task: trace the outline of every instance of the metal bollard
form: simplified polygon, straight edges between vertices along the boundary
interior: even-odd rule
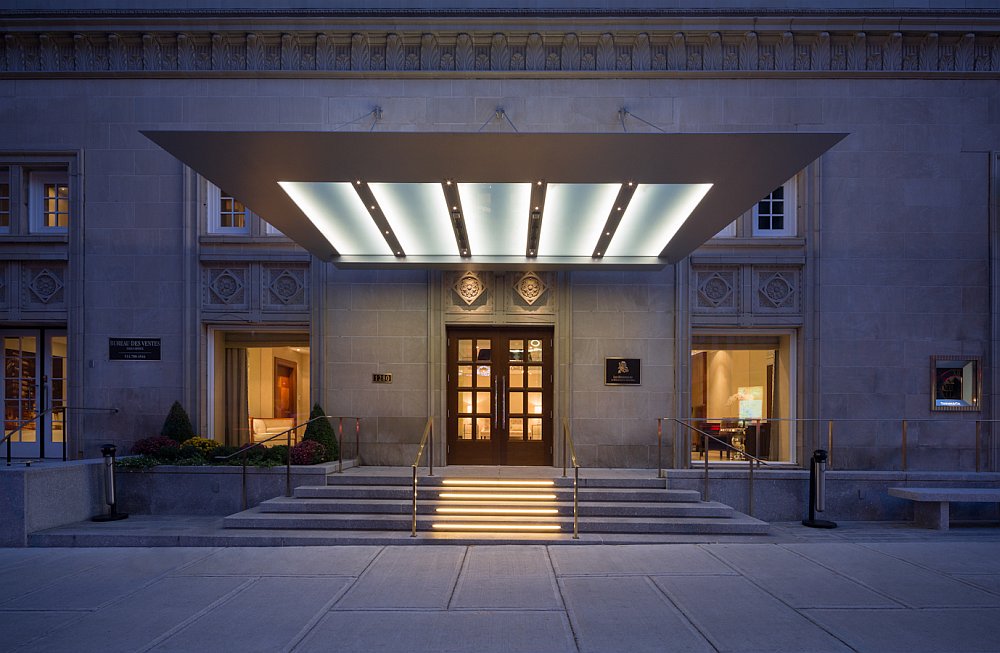
[[[815,450],[811,460],[809,483],[809,518],[802,521],[803,525],[810,527],[831,529],[837,526],[835,522],[815,518],[815,513],[825,511],[825,478],[828,456],[827,450]]]
[[[112,444],[107,444],[100,447],[104,460],[105,500],[110,508],[109,513],[98,515],[92,518],[92,521],[99,522],[115,521],[127,518],[129,514],[117,512],[115,486],[115,471],[114,469],[116,446]]]

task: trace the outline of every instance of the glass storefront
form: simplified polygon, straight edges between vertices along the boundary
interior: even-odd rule
[[[765,460],[788,462],[794,461],[794,420],[795,415],[794,374],[795,365],[794,333],[756,334],[705,333],[693,334],[690,365],[691,373],[691,423],[698,431],[692,431],[692,462],[703,462],[706,457],[713,462],[745,461],[749,455]]]

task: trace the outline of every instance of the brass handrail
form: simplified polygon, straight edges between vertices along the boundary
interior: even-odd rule
[[[768,466],[767,462],[701,430],[677,418],[670,419],[684,427],[716,442],[725,447],[746,457],[748,463],[747,514],[752,516],[754,508],[753,481],[754,464]],[[710,485],[709,468],[709,459],[706,441],[704,463],[703,492],[703,501],[709,501],[709,489]],[[662,418],[658,418],[658,438],[662,439]],[[759,432],[759,427],[762,420],[751,420]]]
[[[241,505],[243,510],[247,510],[247,452],[285,435],[287,450],[286,457],[286,497],[292,497],[291,476],[291,463],[292,433],[301,428],[315,421],[322,419],[339,419],[342,427],[343,419],[355,419],[358,431],[361,417],[349,416],[342,416],[320,415],[300,423],[260,441],[249,443],[231,454],[223,456],[215,456],[214,460],[223,461],[231,459],[239,455],[243,456],[241,467],[242,485]],[[342,438],[342,428],[341,429],[340,445],[338,449],[338,463],[341,470],[343,457]]]
[[[417,470],[425,447],[429,441],[428,458],[428,475],[433,477],[433,417],[429,417],[425,426],[412,467],[412,514],[411,537],[416,537],[417,523]]]
[[[569,454],[574,471],[573,494],[573,539],[579,539],[578,518],[578,500],[579,472],[580,466],[578,462],[567,417],[563,417],[562,423],[563,431],[563,477],[566,478],[566,473],[567,451]]]
[[[21,432],[30,424],[35,423],[48,414],[54,414],[60,411],[64,413],[64,420],[66,411],[77,411],[108,412],[112,414],[116,414],[120,411],[116,408],[78,407],[59,406],[44,410],[33,417],[29,419],[21,421],[16,428],[5,434],[0,440],[0,445],[6,442],[6,465],[11,467],[12,459],[12,437],[16,434]],[[62,448],[62,460],[67,461],[67,435],[65,427],[63,431]]]

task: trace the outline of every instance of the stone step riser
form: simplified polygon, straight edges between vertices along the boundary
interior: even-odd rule
[[[294,497],[305,498],[412,500],[412,489],[380,486],[317,486],[295,488]],[[578,493],[580,501],[663,502],[694,503],[701,500],[697,492],[681,490],[659,490],[611,491],[603,489],[581,489]],[[437,500],[441,492],[462,493],[487,493],[481,488],[418,488],[418,501]],[[573,495],[572,490],[558,488],[545,494],[555,494],[556,500],[572,501]],[[516,494],[530,494],[533,492],[524,491]],[[490,492],[501,495],[504,491]],[[552,500],[540,496],[539,500]],[[492,496],[482,500],[493,500]],[[510,494],[515,491],[505,491]]]
[[[733,512],[730,507],[719,504],[705,506],[697,504],[636,504],[601,505],[585,504],[579,506],[579,515],[591,517],[616,516],[627,517],[696,517],[729,518]],[[273,500],[262,503],[259,507],[262,513],[335,514],[412,514],[412,504],[408,502],[374,501],[361,504],[322,500],[286,500],[280,501]],[[560,515],[572,516],[572,505],[558,504],[554,506],[525,503],[517,507],[554,507]],[[435,509],[440,506],[456,506],[439,502],[426,502],[418,505],[418,514],[438,514]],[[483,502],[478,508],[499,508],[508,507]],[[467,506],[471,510],[475,510],[476,506]]]
[[[580,488],[666,489],[665,479],[623,479],[593,478],[580,480]],[[326,477],[328,486],[389,485],[396,486],[411,486],[412,479],[404,477],[344,475],[331,474]],[[445,480],[455,480],[455,477],[439,476],[432,477],[421,475],[418,480],[418,484],[422,486],[441,486]],[[572,488],[573,480],[571,476],[566,478],[558,477],[551,479],[556,487]]]
[[[689,519],[676,521],[638,521],[620,522],[587,520],[580,523],[579,529],[588,533],[661,534],[677,533],[682,534],[754,534],[767,533],[766,523],[752,524],[729,519]],[[410,530],[411,518],[372,519],[363,517],[340,519],[319,519],[307,517],[284,519],[279,521],[258,515],[245,517],[233,516],[225,519],[226,528],[320,530]],[[446,520],[418,517],[417,531],[432,531],[431,523],[442,523]],[[561,518],[548,523],[559,523],[562,532],[572,532],[572,519]]]

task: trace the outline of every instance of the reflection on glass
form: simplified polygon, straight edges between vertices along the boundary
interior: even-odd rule
[[[476,361],[489,361],[491,358],[491,341],[488,339],[480,339],[476,341]]]
[[[472,340],[468,339],[458,339],[458,361],[471,361],[473,357],[472,354]]]
[[[490,392],[478,392],[476,395],[476,411],[480,414],[490,414]]]
[[[511,365],[509,369],[509,382],[510,388],[523,388],[523,381],[524,367],[517,365]]]
[[[473,377],[473,366],[469,365],[460,365],[458,368],[458,383],[459,387],[471,387],[473,383],[472,379]]]
[[[528,418],[528,431],[527,440],[542,440],[542,420],[539,418]]]
[[[510,426],[508,440],[523,440],[523,419],[519,418],[514,418],[510,420]]]
[[[473,392],[458,392],[458,411],[461,413],[472,413],[472,402]]]
[[[523,392],[511,392],[509,400],[510,406],[510,414],[521,414],[524,412],[523,405]]]
[[[516,339],[511,339],[509,345],[510,361],[524,361],[524,340]]]
[[[542,392],[528,392],[528,413],[533,414],[542,414]]]
[[[464,417],[458,419],[458,435],[459,439],[468,440],[472,440],[472,418]]]
[[[528,342],[529,345],[528,350],[528,356],[527,360],[530,362],[542,362],[542,351],[541,340],[533,339]]]
[[[481,388],[489,388],[491,384],[491,369],[490,365],[476,365],[476,387]]]
[[[481,417],[476,420],[477,432],[478,430],[477,437],[481,440],[490,440],[490,419]]]
[[[539,366],[528,367],[528,387],[537,388],[542,386],[542,368]]]

